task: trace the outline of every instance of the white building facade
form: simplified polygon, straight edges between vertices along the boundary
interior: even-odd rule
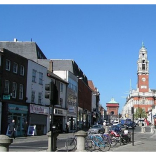
[[[152,123],[153,123],[153,119],[152,115],[155,114],[156,114],[155,107],[156,101],[155,103],[156,95],[155,90],[150,89],[149,86],[149,63],[147,55],[147,50],[143,44],[140,50],[139,51],[139,57],[137,62],[138,66],[137,67],[137,78],[138,76],[137,89],[135,90],[131,90],[127,98],[126,99],[126,103],[123,109],[122,113],[122,117],[125,118],[132,118],[131,107],[134,107],[134,114],[136,111],[136,109],[141,108],[147,113],[147,119]]]
[[[28,120],[29,125],[36,125],[37,136],[38,135],[46,134],[49,130],[49,122],[50,118],[49,107],[50,102],[48,98],[47,100],[45,97],[45,84],[49,84],[51,80],[51,79],[47,77],[47,68],[31,60],[28,60],[28,64],[27,83],[27,91],[26,96],[27,94],[27,98],[26,102],[29,103],[29,122]]]
[[[77,113],[78,109],[77,105],[78,106],[77,102],[78,98],[78,78],[73,74],[69,71],[65,70],[63,71],[53,71],[53,73],[57,75],[69,83],[67,89],[67,101],[66,105],[67,111],[66,118],[65,122],[69,122],[70,126],[68,127],[70,127],[70,131],[76,130],[77,128]]]

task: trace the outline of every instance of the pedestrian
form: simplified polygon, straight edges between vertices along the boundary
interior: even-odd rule
[[[69,122],[67,122],[66,125],[66,131],[68,134],[69,130]]]
[[[24,136],[27,137],[28,124],[27,121],[24,123]]]
[[[9,125],[10,137],[15,139],[16,126],[15,125],[15,120],[12,120],[12,121]]]

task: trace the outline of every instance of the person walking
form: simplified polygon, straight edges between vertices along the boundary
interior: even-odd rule
[[[16,126],[15,125],[15,120],[11,120],[13,121],[9,124],[9,130],[11,133],[10,132],[10,137],[15,139]]]
[[[24,123],[24,136],[27,137],[28,124],[27,121]]]
[[[69,133],[69,122],[67,122],[66,125],[66,132]]]

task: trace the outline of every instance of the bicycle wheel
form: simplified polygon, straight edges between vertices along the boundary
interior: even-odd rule
[[[111,146],[112,148],[116,146],[118,142],[118,140],[114,137],[113,136],[110,140],[111,142]]]
[[[111,144],[109,140],[107,139],[109,138],[105,138],[103,141],[104,145],[104,149],[103,147],[102,151],[109,151],[111,146]]]
[[[66,148],[69,150],[71,150],[71,151],[76,149],[77,142],[75,138],[68,138],[65,143],[66,144]]]
[[[95,145],[93,141],[89,139],[86,139],[85,142],[85,148],[86,150],[91,152],[95,150]]]

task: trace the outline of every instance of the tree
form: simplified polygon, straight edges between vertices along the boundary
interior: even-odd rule
[[[145,110],[139,107],[138,109],[137,107],[135,114],[134,112],[134,117],[135,119],[142,118],[147,118],[147,114],[146,114]]]

